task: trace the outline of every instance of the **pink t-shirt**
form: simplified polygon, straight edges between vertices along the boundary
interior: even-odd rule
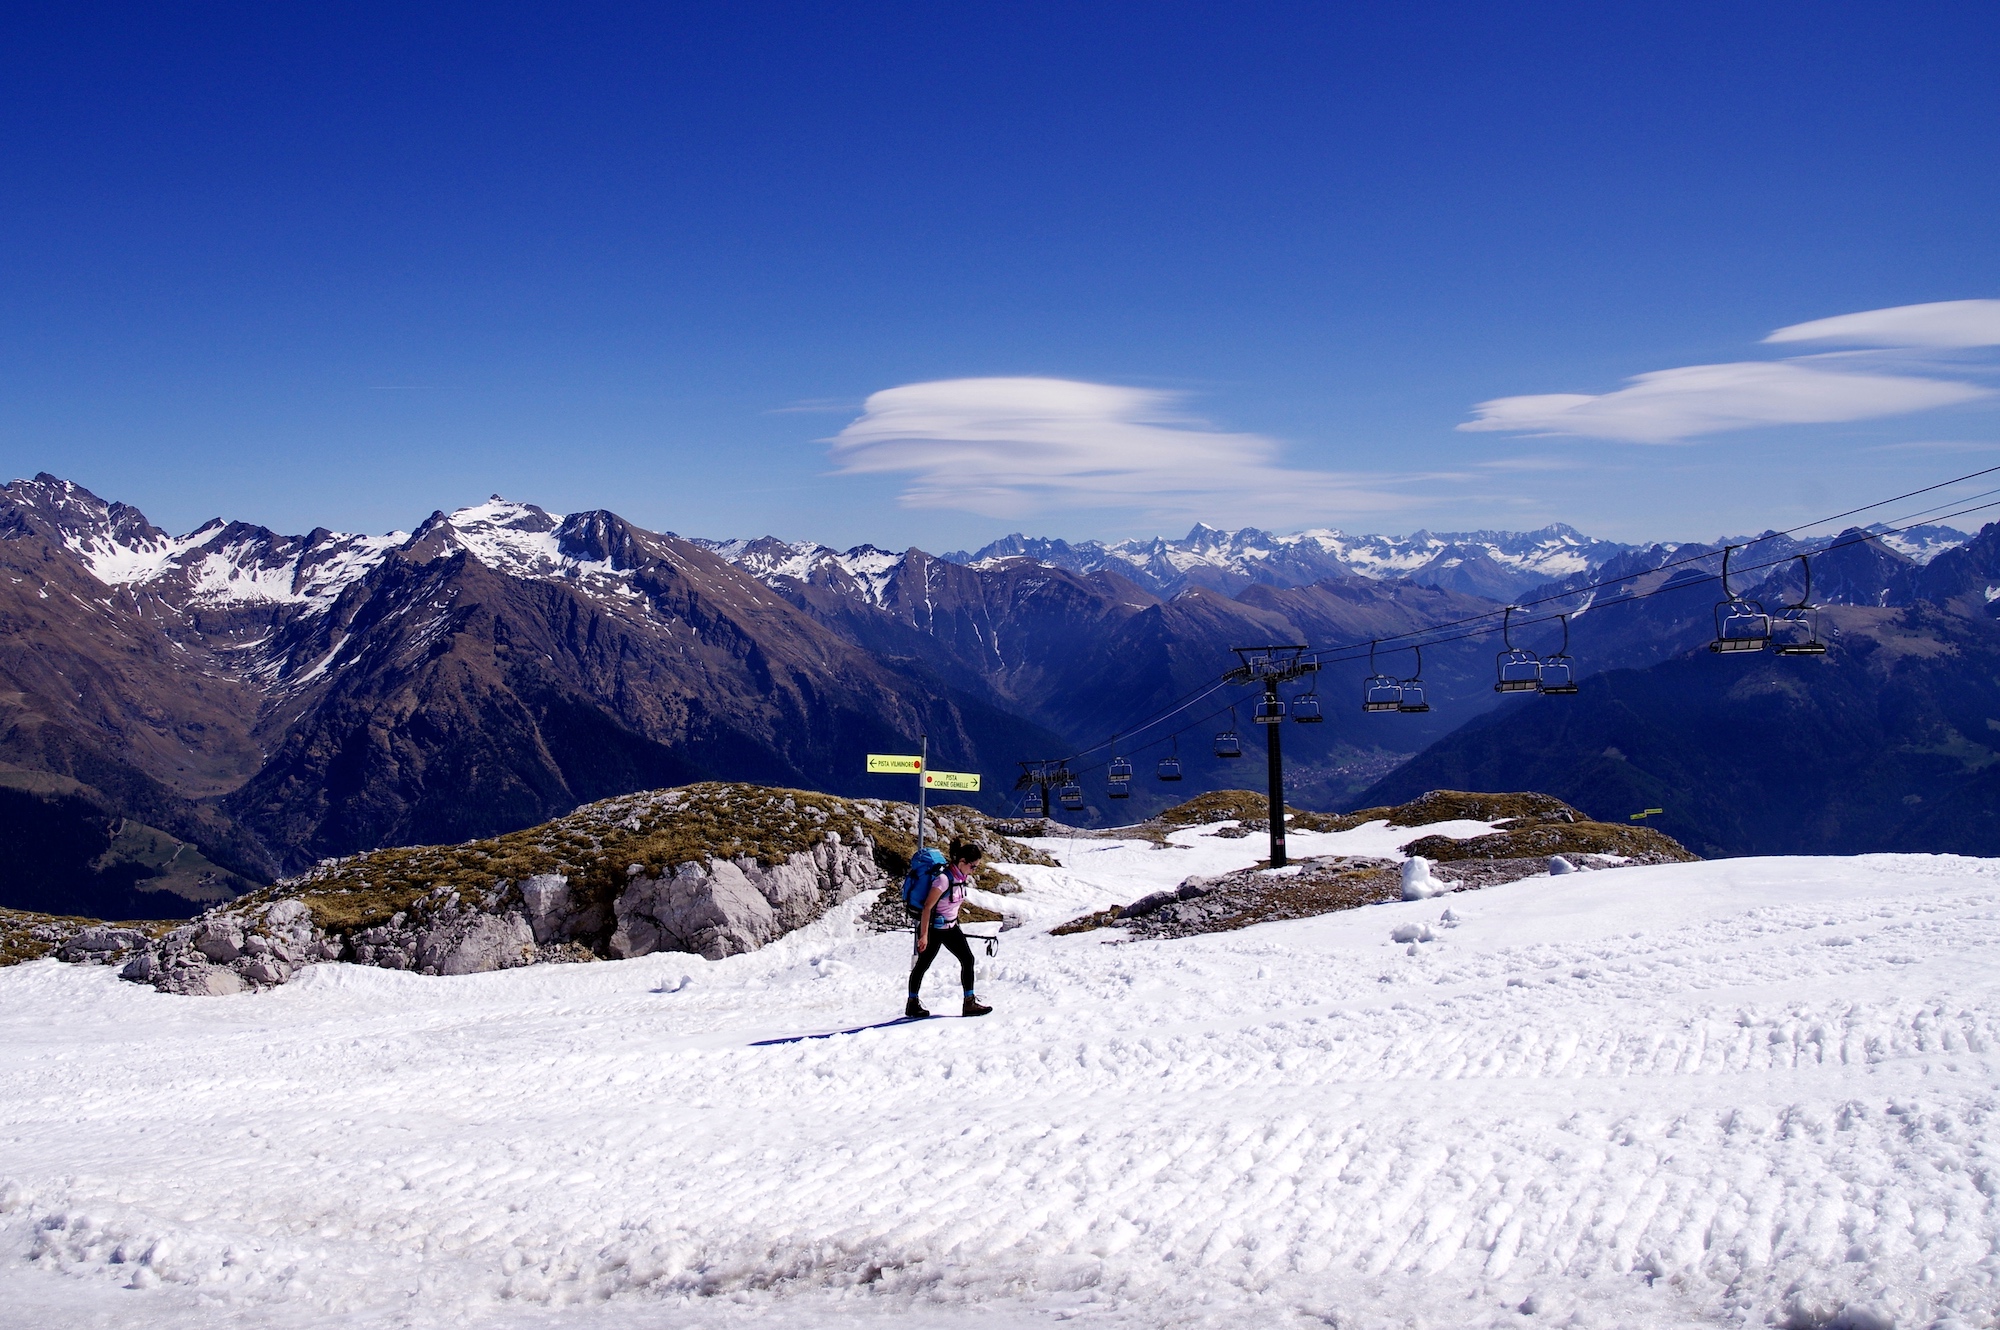
[[[945,890],[937,901],[933,913],[933,927],[951,927],[955,925],[960,906],[964,898],[969,879],[959,873],[955,866],[947,869],[945,876]]]

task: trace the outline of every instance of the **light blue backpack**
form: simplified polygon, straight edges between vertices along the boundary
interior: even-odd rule
[[[944,853],[931,847],[917,851],[902,882],[902,898],[907,911],[913,916],[920,915],[936,878],[945,872],[947,866]]]

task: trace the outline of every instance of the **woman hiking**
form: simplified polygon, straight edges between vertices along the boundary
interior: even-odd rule
[[[974,866],[983,853],[978,846],[954,840],[949,850],[949,863],[934,880],[918,914],[915,930],[916,958],[910,975],[906,1018],[927,1018],[931,1013],[922,1006],[918,996],[924,976],[941,949],[947,949],[958,959],[964,998],[962,1016],[970,1017],[987,1015],[992,1009],[978,1001],[975,992],[975,966],[971,945],[956,921]]]

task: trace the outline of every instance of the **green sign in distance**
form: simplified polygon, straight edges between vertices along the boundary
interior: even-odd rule
[[[933,770],[924,774],[922,783],[931,788],[956,791],[980,791],[980,774],[938,771]]]
[[[913,755],[891,755],[869,754],[867,758],[867,771],[871,773],[904,773],[913,774],[922,770],[923,762],[921,757]]]

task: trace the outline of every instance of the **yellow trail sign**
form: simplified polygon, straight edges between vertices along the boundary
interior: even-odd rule
[[[980,774],[938,771],[933,770],[923,774],[923,783],[930,788],[958,791],[980,791]]]
[[[891,755],[869,754],[867,758],[867,771],[871,773],[917,773],[923,769],[923,758],[913,755]]]

